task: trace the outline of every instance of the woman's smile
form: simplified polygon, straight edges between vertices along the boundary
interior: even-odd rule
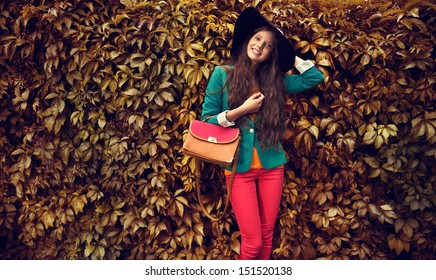
[[[262,53],[259,49],[253,47],[252,50],[253,54],[254,52],[255,54],[260,56]]]

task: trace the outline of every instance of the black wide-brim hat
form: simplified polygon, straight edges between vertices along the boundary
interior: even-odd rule
[[[235,24],[233,39],[231,50],[231,56],[234,57],[239,55],[240,48],[244,43],[248,36],[252,36],[255,30],[262,27],[267,26],[277,31],[278,43],[277,41],[279,69],[283,72],[287,72],[293,68],[295,60],[295,51],[293,46],[289,40],[284,35],[282,31],[273,25],[270,21],[260,14],[260,13],[255,7],[248,7],[241,12]]]

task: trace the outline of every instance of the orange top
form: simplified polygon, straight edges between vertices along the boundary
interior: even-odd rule
[[[258,155],[258,153],[255,147],[253,145],[253,149],[252,162],[250,166],[250,169],[258,169],[262,168],[262,163],[261,165],[260,159]],[[232,172],[224,168],[224,174],[226,175],[230,175],[231,173]]]

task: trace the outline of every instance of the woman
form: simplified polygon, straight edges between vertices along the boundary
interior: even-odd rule
[[[284,127],[285,106],[286,98],[291,94],[312,88],[323,81],[324,75],[309,61],[305,61],[295,55],[294,49],[286,37],[254,8],[250,7],[244,10],[236,21],[231,52],[231,61],[229,65],[216,67],[211,75],[206,91],[201,119],[226,127],[235,125],[240,128],[242,137],[238,162],[231,197],[231,202],[241,235],[241,247],[239,259],[269,259],[271,254],[273,231],[279,208],[284,180],[284,167],[286,157],[280,142]],[[294,65],[301,74],[287,75]],[[225,170],[227,184],[230,176],[230,170]]]

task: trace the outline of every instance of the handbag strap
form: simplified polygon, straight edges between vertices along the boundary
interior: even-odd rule
[[[236,173],[236,168],[238,160],[239,154],[239,143],[238,145],[233,163],[232,168],[231,176],[230,177],[229,183],[226,188],[227,190],[227,194],[226,196],[224,209],[222,213],[218,216],[214,216],[208,212],[204,205],[202,200],[201,197],[201,165],[202,161],[199,159],[195,158],[196,174],[196,179],[197,195],[199,204],[204,214],[214,222],[219,221],[225,214],[229,206],[229,203],[232,190],[232,187]]]

